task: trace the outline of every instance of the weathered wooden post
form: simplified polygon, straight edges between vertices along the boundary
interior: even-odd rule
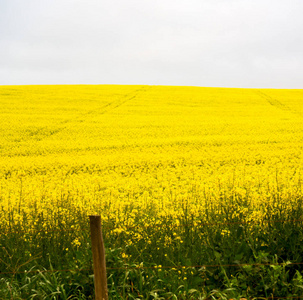
[[[93,263],[94,274],[95,294],[95,300],[108,300],[107,280],[106,269],[105,250],[102,233],[101,226],[101,216],[97,215],[89,215],[90,220],[91,240],[92,245]]]

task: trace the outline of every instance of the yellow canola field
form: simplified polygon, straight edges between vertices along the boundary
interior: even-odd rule
[[[101,214],[104,221],[119,227],[161,223],[162,218],[169,218],[178,224],[185,215],[194,220],[202,220],[209,209],[220,214],[222,204],[230,202],[234,214],[239,214],[247,221],[261,220],[267,206],[274,211],[277,200],[285,203],[285,214],[302,195],[303,90],[242,89],[155,86],[82,85],[63,86],[0,86],[0,227],[2,231],[15,229],[50,228],[67,224],[77,224],[82,217],[91,214]]]

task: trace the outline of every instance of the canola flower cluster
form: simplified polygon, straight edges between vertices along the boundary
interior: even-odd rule
[[[167,219],[177,226],[188,219],[194,226],[204,221],[210,210],[213,214],[224,215],[222,222],[238,219],[248,222],[262,221],[269,207],[272,212],[282,207],[285,215],[302,196],[303,148],[303,121],[302,90],[239,89],[155,86],[124,86],[106,85],[84,86],[0,86],[0,224],[1,232],[39,228],[45,231],[73,225],[76,230],[79,225],[79,218],[93,214],[101,214],[103,223],[112,226],[113,233],[127,233],[130,227],[142,226],[143,230],[137,230],[133,240],[140,241],[144,234],[144,227],[161,225]],[[222,207],[231,206],[231,215],[222,214]],[[166,244],[172,243],[172,237],[166,236]],[[80,242],[75,238],[74,245],[79,246]],[[228,230],[223,230],[222,235],[228,235]]]

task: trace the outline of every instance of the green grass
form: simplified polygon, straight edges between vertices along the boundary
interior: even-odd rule
[[[109,299],[238,299],[242,298],[257,299],[277,299],[287,297],[298,299],[303,296],[303,265],[294,263],[301,263],[303,255],[303,222],[298,220],[302,219],[302,199],[297,199],[297,205],[285,216],[282,205],[277,198],[276,210],[268,209],[262,223],[241,223],[245,216],[240,214],[232,214],[233,207],[222,201],[220,214],[214,212],[209,205],[208,213],[193,226],[191,216],[185,213],[179,220],[180,225],[175,227],[174,220],[168,218],[147,227],[141,226],[139,221],[137,226],[121,232],[113,230],[113,224],[103,224],[103,232],[106,250]],[[89,233],[89,221],[86,215],[76,214],[74,224],[62,222],[58,228],[49,229],[46,233],[39,224],[43,224],[43,216],[37,216],[37,228],[28,233],[22,232],[13,232],[1,234],[0,265],[0,299],[94,299],[91,244]],[[75,237],[80,243],[80,247],[74,244]],[[237,204],[242,208],[245,204],[244,198],[242,202]],[[222,220],[228,217],[229,221],[222,224]],[[72,225],[79,229],[71,230]]]

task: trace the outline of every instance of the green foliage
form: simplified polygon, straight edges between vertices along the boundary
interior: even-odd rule
[[[110,299],[236,299],[245,298],[249,299],[299,297],[303,295],[303,272],[301,263],[303,255],[303,225],[299,218],[302,214],[301,199],[297,199],[297,206],[292,208],[291,214],[284,216],[278,205],[276,211],[265,215],[262,223],[243,223],[238,215],[232,218],[231,207],[222,203],[222,215],[210,213],[199,220],[188,215],[180,216],[178,227],[168,216],[148,226],[139,226],[117,232],[109,223],[103,226],[104,238],[106,245],[108,288]],[[43,230],[38,224],[36,230],[31,233],[18,232],[1,235],[0,264],[1,268],[0,287],[0,299],[93,299],[92,257],[89,233],[86,216],[77,215],[82,229],[70,230],[74,224],[62,224],[59,231]],[[229,222],[219,222],[229,216]],[[38,243],[26,243],[34,238]]]

